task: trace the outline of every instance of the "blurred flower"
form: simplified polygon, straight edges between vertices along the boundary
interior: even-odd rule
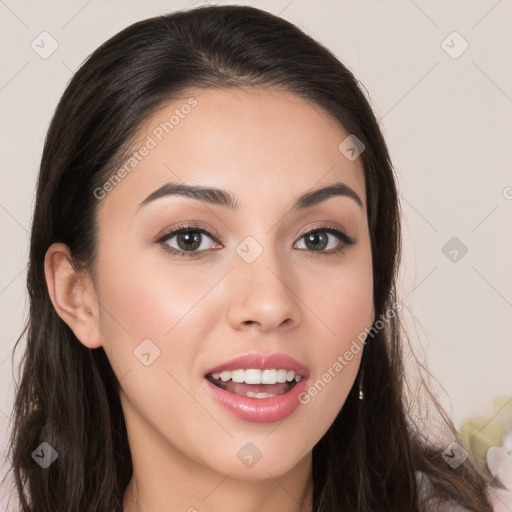
[[[500,482],[508,489],[512,491],[512,433],[509,433],[503,438],[502,447],[494,446],[489,447],[486,455],[487,465],[492,475],[499,479]]]
[[[476,460],[494,477],[498,479],[505,487],[512,491],[512,400],[501,397],[496,397],[493,402],[498,411],[491,417],[478,417],[470,418],[463,423],[460,429],[460,435]]]

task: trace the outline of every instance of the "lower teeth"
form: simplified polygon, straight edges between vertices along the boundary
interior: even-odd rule
[[[254,393],[249,391],[246,395],[248,397],[261,399],[264,398],[270,398],[275,396],[277,395],[265,393]]]
[[[247,391],[245,396],[258,399],[271,398],[277,396],[276,394],[272,394],[264,392],[256,393],[251,391]],[[224,382],[213,379],[207,379],[211,382],[218,387],[226,391],[228,391]],[[289,383],[289,388],[285,391],[278,394],[284,394],[291,390],[297,383],[294,381]],[[243,396],[245,395],[240,395]]]

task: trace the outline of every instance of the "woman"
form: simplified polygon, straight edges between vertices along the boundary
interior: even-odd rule
[[[415,417],[406,396],[395,282],[400,247],[399,206],[392,167],[380,129],[354,77],[329,51],[284,20],[252,7],[225,6],[200,8],[137,22],[110,39],[90,56],[68,85],[50,126],[41,163],[31,241],[28,282],[31,304],[26,330],[27,347],[16,397],[12,450],[13,470],[22,511],[255,511],[422,511],[456,507],[477,512],[492,510],[490,484],[461,448],[450,422],[450,436],[436,444]]]

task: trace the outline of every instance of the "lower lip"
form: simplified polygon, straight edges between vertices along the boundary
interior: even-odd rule
[[[303,379],[296,384],[291,390],[286,393],[272,397],[260,399],[237,395],[233,393],[226,391],[211,383],[208,379],[204,378],[208,392],[209,392],[214,400],[231,413],[238,418],[245,421],[256,423],[271,423],[281,421],[288,417],[300,404],[299,400],[299,396],[306,388],[307,379]]]

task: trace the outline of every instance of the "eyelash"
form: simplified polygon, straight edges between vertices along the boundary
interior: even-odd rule
[[[171,231],[166,233],[155,242],[159,244],[168,252],[176,256],[180,256],[183,258],[196,258],[201,256],[207,250],[199,251],[183,251],[172,248],[166,242],[173,237],[182,233],[193,232],[200,233],[207,236],[217,243],[218,243],[214,236],[208,231],[198,225],[190,225],[181,225]],[[308,235],[320,232],[325,232],[336,236],[341,243],[336,249],[327,251],[315,251],[304,249],[298,249],[309,254],[313,257],[318,255],[323,256],[329,256],[341,253],[349,246],[355,244],[355,240],[340,229],[332,226],[322,225],[301,234],[299,240]]]

